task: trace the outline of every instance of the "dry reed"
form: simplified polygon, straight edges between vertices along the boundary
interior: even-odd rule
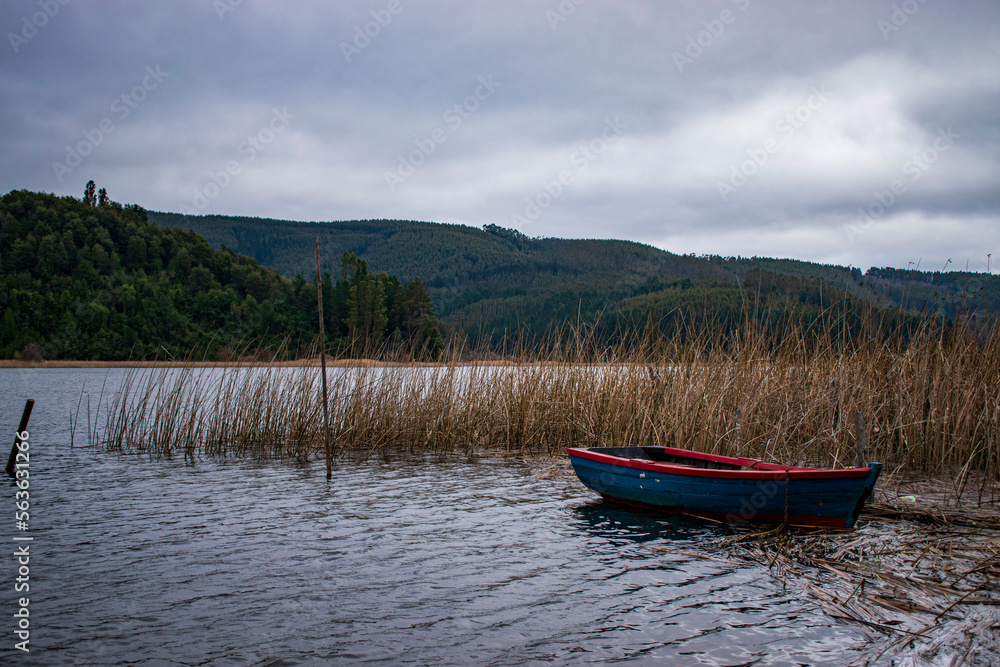
[[[867,634],[870,642],[851,665],[889,664],[889,660],[902,659],[901,664],[991,664],[1000,650],[1000,622],[996,611],[1000,596],[1000,532],[976,528],[906,524],[885,531],[885,518],[853,532],[798,533],[779,529],[724,538],[715,546],[737,561],[746,560],[766,566],[774,578],[811,600],[829,616],[850,622]]]
[[[960,327],[946,335],[927,332],[895,345],[871,335],[866,342],[846,345],[791,332],[777,345],[751,331],[731,340],[697,344],[661,342],[658,346],[626,345],[600,350],[553,344],[542,359],[520,352],[500,363],[340,367],[329,370],[331,439],[337,456],[469,452],[517,455],[556,455],[569,446],[666,445],[781,462],[829,466],[853,465],[857,458],[854,414],[864,414],[868,459],[886,463],[888,471],[913,470],[954,480],[955,494],[973,490],[981,501],[1000,476],[1000,329],[984,334]],[[132,368],[106,410],[107,422],[96,440],[111,450],[145,451],[154,456],[236,456],[301,460],[323,455],[319,369],[260,367],[197,369]]]

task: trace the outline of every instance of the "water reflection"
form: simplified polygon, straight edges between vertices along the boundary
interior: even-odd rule
[[[731,534],[731,530],[728,526],[682,515],[673,515],[639,508],[625,507],[619,504],[596,501],[576,507],[573,512],[579,519],[580,525],[593,535],[639,543],[662,541],[681,543],[713,540]]]

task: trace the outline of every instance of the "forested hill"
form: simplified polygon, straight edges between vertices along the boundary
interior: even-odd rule
[[[485,229],[436,223],[380,220],[310,223],[257,218],[149,213],[150,219],[162,226],[190,229],[204,236],[216,248],[224,246],[250,256],[287,277],[311,270],[313,245],[319,236],[325,265],[335,266],[342,252],[351,251],[403,279],[418,275],[426,280],[441,320],[473,331],[512,331],[525,324],[537,330],[555,322],[601,317],[613,321],[616,313],[639,318],[636,306],[656,304],[659,310],[683,307],[710,311],[718,306],[726,311],[740,289],[761,293],[773,308],[786,309],[792,294],[800,304],[813,303],[818,313],[834,294],[889,308],[902,306],[905,311],[953,317],[959,313],[996,314],[1000,308],[1000,277],[980,273],[903,271],[895,269],[872,269],[863,274],[859,269],[787,259],[678,255],[647,245],[627,241],[530,238],[516,230],[486,224]]]
[[[978,319],[994,317],[1000,312],[1000,276],[980,271],[927,271],[872,267],[863,273],[858,268],[819,264],[795,260],[753,257],[727,258],[708,255],[705,259],[734,274],[753,289],[753,280],[747,280],[748,276],[769,274],[783,276],[788,279],[822,281],[824,285],[884,306],[898,307],[913,313],[940,315],[949,318],[968,316]]]
[[[855,333],[874,320],[888,330],[915,326],[926,317],[965,315],[984,320],[1000,310],[1000,277],[984,273],[906,271],[888,268],[867,271],[782,259],[677,255],[631,241],[530,238],[513,229],[399,221],[304,223],[259,219],[148,213],[141,206],[117,204],[90,182],[82,199],[16,190],[0,197],[0,357],[100,359],[142,358],[162,354],[184,357],[197,348],[213,360],[245,355],[249,345],[266,354],[285,340],[291,357],[306,354],[315,340],[316,290],[312,280],[316,237],[322,248],[324,316],[331,352],[353,356],[436,357],[451,334],[467,334],[473,346],[488,344],[499,350],[510,335],[544,335],[554,325],[585,326],[599,345],[612,343],[625,333],[646,332],[654,321],[667,336],[692,330],[723,336],[743,328],[750,317],[774,337],[793,329]],[[434,313],[447,323],[443,332]]]
[[[537,330],[546,328],[551,322],[613,313],[615,303],[683,281],[737,284],[734,274],[703,259],[673,254],[647,245],[627,241],[544,239],[530,238],[514,230],[489,225],[485,230],[461,225],[386,220],[310,223],[239,217],[207,216],[194,217],[150,212],[150,219],[162,226],[195,230],[217,248],[224,246],[252,257],[288,277],[311,269],[315,239],[319,236],[322,262],[327,266],[337,266],[344,251],[351,251],[405,280],[414,275],[426,279],[440,319],[471,330],[512,331],[526,325]]]
[[[83,199],[15,190],[0,198],[0,358],[110,360],[151,358],[160,355],[183,358],[195,352],[214,361],[249,355],[269,355],[284,345],[284,357],[307,354],[317,335],[318,310],[316,284],[299,276],[291,280],[232,250],[214,250],[202,237],[190,231],[164,228],[148,222],[146,211],[137,205],[121,206],[89,182]],[[405,284],[384,272],[374,273],[364,259],[349,254],[338,259],[323,282],[325,328],[331,352],[357,356],[375,351],[392,355],[436,356],[444,346],[426,287],[417,277]]]

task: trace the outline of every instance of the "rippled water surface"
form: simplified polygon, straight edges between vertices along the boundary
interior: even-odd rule
[[[769,576],[765,569],[661,551],[656,548],[722,557],[710,544],[729,530],[715,524],[622,510],[602,503],[574,479],[541,475],[544,465],[492,460],[337,464],[332,483],[326,482],[324,464],[155,461],[70,447],[69,420],[85,385],[95,403],[107,370],[0,370],[0,421],[3,448],[8,448],[26,397],[38,400],[31,422],[31,654],[13,650],[15,558],[0,557],[4,612],[0,624],[0,661],[22,664],[300,664],[358,662],[457,664],[591,663],[659,660],[664,664],[761,665],[846,664],[864,640],[856,629],[835,623]],[[14,545],[13,488],[5,483],[2,537]],[[109,386],[114,386],[121,371],[110,371]]]

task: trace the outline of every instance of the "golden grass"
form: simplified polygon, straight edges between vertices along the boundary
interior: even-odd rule
[[[358,365],[329,369],[331,438],[336,456],[482,452],[512,455],[558,455],[571,446],[661,445],[782,462],[836,467],[857,463],[855,413],[864,415],[868,460],[884,462],[888,471],[913,470],[953,479],[958,493],[975,477],[980,495],[1000,474],[1000,333],[958,327],[947,334],[926,332],[902,344],[881,338],[841,345],[791,332],[776,345],[751,331],[731,340],[697,344],[660,341],[656,346],[630,344],[603,351],[552,345],[544,359],[518,352],[505,363]],[[111,450],[145,451],[155,456],[233,456],[303,460],[323,457],[319,370],[312,365],[255,365],[206,369],[132,367],[105,413],[106,423],[94,439]]]
[[[110,361],[80,360],[48,360],[37,362],[31,362],[19,360],[0,360],[0,368],[176,368],[224,368],[247,367],[320,367],[320,360],[318,356],[286,361],[219,361],[197,360],[154,360]],[[345,358],[326,361],[329,367],[378,366],[422,366],[440,365],[430,362],[398,362],[369,359],[358,359]]]

